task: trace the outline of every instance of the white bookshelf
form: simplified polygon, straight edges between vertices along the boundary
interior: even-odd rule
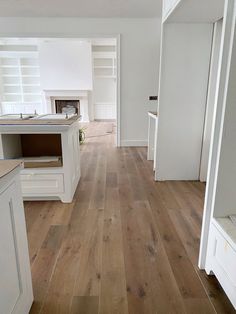
[[[117,60],[116,45],[92,45],[93,57],[94,86],[94,92],[93,90],[94,98],[94,119],[116,119],[116,90],[117,68]]]
[[[32,51],[24,52],[16,50],[18,51],[1,51],[0,56],[0,65],[1,87],[1,112],[4,113],[27,112],[41,111],[42,107],[42,98],[40,84],[40,71],[38,61],[38,54]]]
[[[116,79],[117,73],[116,49],[116,45],[114,45],[109,46],[95,45],[94,47],[93,45],[93,60],[94,76],[98,78],[107,78]]]

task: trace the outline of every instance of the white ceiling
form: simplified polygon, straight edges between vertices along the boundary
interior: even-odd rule
[[[148,18],[161,16],[161,6],[162,0],[0,0],[0,16],[3,17],[74,17],[107,18]]]

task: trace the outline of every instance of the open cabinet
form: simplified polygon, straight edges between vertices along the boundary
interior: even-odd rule
[[[4,158],[11,159],[22,159],[24,162],[24,168],[38,168],[59,167],[63,167],[62,148],[62,143],[61,134],[33,134],[28,133],[26,134],[2,134],[2,140],[1,138],[2,147]]]
[[[64,125],[16,125],[0,125],[0,158],[7,159],[21,159],[24,163],[24,168],[20,174],[23,196],[25,200],[50,200],[59,199],[63,202],[68,203],[72,202],[74,194],[80,178],[80,155],[79,132],[79,125],[77,121],[68,126]]]

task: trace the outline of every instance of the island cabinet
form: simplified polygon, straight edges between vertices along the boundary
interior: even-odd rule
[[[65,203],[71,203],[80,178],[80,155],[79,132],[79,124],[76,120],[75,122],[67,125],[59,124],[47,125],[42,122],[42,124],[33,124],[33,122],[24,122],[27,124],[17,124],[17,122],[11,122],[11,124],[5,125],[0,124],[0,158],[15,159],[21,159],[24,163],[24,169],[22,169],[20,177],[21,179],[22,191],[24,200],[60,200]]]
[[[7,314],[24,314],[29,313],[33,300],[30,266],[27,241],[26,228],[20,181],[20,162],[16,161],[0,161],[0,313]]]

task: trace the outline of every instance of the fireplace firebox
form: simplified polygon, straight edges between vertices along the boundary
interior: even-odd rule
[[[64,100],[55,100],[55,107],[56,113],[60,113],[75,114],[80,115],[80,101],[78,100],[68,100],[62,99]]]

